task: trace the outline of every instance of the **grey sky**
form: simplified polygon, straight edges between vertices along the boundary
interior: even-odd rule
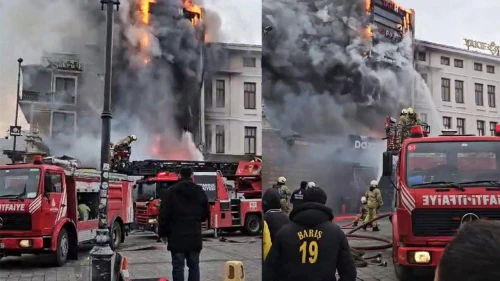
[[[500,32],[498,28],[500,21],[498,14],[500,10],[500,1],[496,0],[478,0],[474,1],[466,0],[398,0],[397,2],[406,9],[415,9],[416,38],[424,40],[464,48],[464,38],[487,42],[495,41],[496,45],[500,43]]]

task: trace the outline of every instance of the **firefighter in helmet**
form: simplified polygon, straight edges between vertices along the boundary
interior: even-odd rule
[[[409,120],[408,117],[408,113],[407,109],[403,109],[400,114],[399,120],[398,121],[398,125],[405,125],[407,124]]]
[[[362,197],[361,198],[361,206],[359,214],[355,221],[353,225],[355,227],[357,227],[359,222],[363,223],[365,221],[366,217],[368,214],[367,200],[365,196],[364,196]]]
[[[274,185],[273,188],[277,189],[279,193],[280,197],[280,201],[282,210],[287,214],[290,212],[289,200],[291,195],[291,190],[285,185],[286,181],[285,177],[282,176],[278,178],[277,184]]]
[[[371,180],[369,190],[366,192],[365,196],[367,200],[367,205],[368,213],[365,219],[364,223],[368,223],[371,220],[377,218],[379,210],[383,205],[383,202],[381,192],[379,188],[378,187],[378,181],[376,180]],[[375,221],[371,223],[374,232],[375,231],[379,231],[378,225],[377,221]]]
[[[421,121],[418,115],[414,110],[414,109],[410,107],[410,108],[407,109],[408,116],[408,120],[410,124],[420,124]]]

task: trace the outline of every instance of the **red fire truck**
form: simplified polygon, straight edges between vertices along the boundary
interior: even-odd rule
[[[404,128],[389,122],[386,126],[388,149],[383,156],[383,176],[391,179],[395,185],[394,210],[392,220],[393,242],[393,259],[397,278],[402,281],[417,279],[428,272],[433,272],[441,257],[444,249],[461,225],[470,221],[479,219],[500,220],[500,125],[496,127],[495,136],[456,135],[456,131],[448,130],[439,136],[429,136],[430,128],[426,125],[416,125]]]
[[[135,187],[136,222],[140,229],[157,231],[157,217],[159,212],[160,194],[162,192],[179,180],[177,172],[181,167],[188,166],[194,170],[194,181],[202,186],[207,194],[211,208],[211,216],[205,228],[230,232],[241,230],[250,235],[255,235],[260,233],[262,229],[262,204],[261,195],[262,191],[261,180],[261,162],[247,162],[235,163],[213,162],[166,161],[158,160],[132,161],[129,166],[128,175],[145,177],[138,181]]]
[[[0,257],[30,254],[51,253],[55,265],[60,266],[64,264],[67,259],[77,259],[78,245],[84,243],[93,243],[98,225],[97,217],[99,201],[100,172],[95,170],[81,170],[62,166],[63,161],[59,160],[49,164],[38,159],[32,164],[20,164],[0,166]],[[126,175],[110,173],[108,191],[109,197],[108,214],[111,239],[110,244],[112,248],[117,248],[124,240],[127,233],[129,224],[133,222],[132,193],[132,184]],[[79,215],[78,208],[79,204],[85,204],[91,209],[86,219]]]

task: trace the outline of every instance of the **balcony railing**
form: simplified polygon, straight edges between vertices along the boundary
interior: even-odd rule
[[[23,91],[22,93],[21,100],[25,101],[42,102],[52,102],[54,101],[55,93],[53,92],[45,92],[27,91]]]
[[[57,94],[54,92],[45,92],[27,91],[23,91],[22,93],[21,100],[24,101],[34,102],[49,103],[55,103],[68,104],[70,105],[75,104],[75,97],[72,95],[68,95],[61,93]]]

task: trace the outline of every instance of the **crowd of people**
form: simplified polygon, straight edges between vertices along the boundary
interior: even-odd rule
[[[297,281],[301,280],[320,281],[335,281],[337,273],[340,281],[352,281],[357,280],[357,273],[353,257],[346,236],[340,227],[333,222],[333,210],[326,206],[327,196],[323,190],[312,182],[301,182],[300,187],[291,194],[289,188],[285,185],[286,179],[281,176],[279,182],[263,194],[264,229],[263,234],[263,281]],[[500,223],[480,220],[465,224],[461,227],[456,236],[446,248],[436,270],[434,281],[492,281],[500,280],[500,271],[496,266],[500,261]],[[355,225],[362,223],[364,229],[370,226],[376,231],[380,230],[376,220],[379,210],[383,205],[382,197],[378,185],[378,181],[372,180],[365,194],[361,199],[362,206],[359,215],[356,220]],[[288,206],[283,210],[283,199],[288,198],[282,194],[290,194],[290,199],[293,209]]]
[[[326,206],[327,198],[325,191],[313,182],[302,181],[299,188],[292,192],[286,185],[286,179],[280,176],[276,185],[264,192],[262,200],[264,225],[263,236],[263,281],[335,281],[337,273],[340,281],[356,281],[357,272],[351,249],[346,236],[341,228],[333,222],[334,215],[332,209]],[[180,172],[181,180],[161,194],[158,235],[167,245],[167,250],[171,252],[173,281],[184,281],[184,268],[186,264],[189,271],[188,281],[200,281],[200,253],[202,249],[202,223],[208,219],[210,213],[207,195],[200,186],[192,182],[193,172],[190,168],[183,168]],[[498,222],[480,220],[464,224],[446,248],[436,271],[435,281],[500,281],[500,271],[496,268],[500,261],[500,226]],[[375,220],[383,203],[377,181],[373,179],[361,201],[362,205],[357,223],[372,227],[374,231],[380,230]]]

